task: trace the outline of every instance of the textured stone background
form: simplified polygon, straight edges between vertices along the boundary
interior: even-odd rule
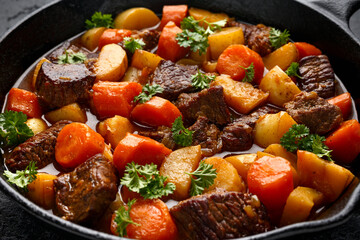
[[[32,239],[43,240],[47,239],[56,240],[70,239],[79,240],[84,240],[82,238],[69,234],[39,220],[28,213],[0,191],[0,240],[7,240]],[[51,2],[51,0],[0,0],[0,36],[12,26],[27,15],[45,4]],[[339,226],[332,229],[311,234],[307,234],[289,238],[293,240],[300,239],[306,239],[313,240],[318,239],[322,240],[337,239],[360,239],[360,203],[359,206],[355,211],[349,221]],[[360,39],[360,10],[350,20],[350,25]]]

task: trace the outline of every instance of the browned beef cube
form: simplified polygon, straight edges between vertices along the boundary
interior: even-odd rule
[[[190,198],[180,202],[169,210],[176,223],[181,239],[200,240],[213,240],[228,239],[248,236],[268,231],[272,229],[269,218],[264,206],[254,196],[249,193],[233,192],[214,192]]]
[[[36,163],[36,167],[42,168],[51,163],[55,161],[55,150],[56,140],[59,133],[64,126],[70,123],[70,121],[63,120],[56,123],[49,128],[37,134],[15,148],[10,155],[5,161],[6,166],[10,171],[14,172],[17,170],[24,170],[29,164],[32,160]]]
[[[171,100],[176,100],[178,96],[182,93],[187,93],[196,91],[191,82],[192,75],[197,74],[197,67],[195,66],[182,65],[176,64],[170,61],[162,60],[159,65],[154,72],[151,77],[151,83],[160,85],[164,90],[163,92],[156,95],[166,99]]]
[[[62,175],[55,179],[54,182],[56,208],[54,213],[64,219],[77,223],[89,224],[98,220],[98,219],[115,199],[118,189],[118,177],[115,167],[101,154],[97,154],[80,165],[73,171]]]
[[[202,153],[203,156],[208,157],[213,155],[221,151],[222,146],[220,136],[220,131],[217,127],[216,125],[209,123],[209,121],[206,117],[202,116],[201,115],[193,125],[189,127],[189,130],[194,131],[193,134],[193,139],[192,144],[193,146],[197,145],[201,145]]]
[[[89,98],[90,90],[95,80],[95,76],[92,72],[88,70],[84,64],[57,64],[44,62],[39,72],[36,83],[36,92],[42,103],[47,107],[51,109],[61,107],[75,102],[87,100]]]
[[[279,108],[277,108],[270,106],[266,105],[258,108],[252,112],[248,115],[246,115],[242,116],[234,121],[235,122],[241,122],[248,125],[252,128],[254,128],[257,120],[258,120],[260,116],[267,114],[272,114],[277,113],[280,111]]]
[[[59,47],[52,52],[47,58],[48,59],[52,62],[54,63],[58,63],[59,57],[64,54],[65,54],[65,50],[69,51],[71,54],[71,52],[76,53],[80,52],[87,56],[87,57],[93,55],[90,51],[83,47],[72,44],[68,41],[66,41]]]
[[[321,135],[326,133],[336,128],[343,121],[342,114],[340,108],[334,105],[329,103],[324,99],[320,97],[314,92],[306,93],[308,92],[301,92],[295,96],[294,100],[289,102],[284,105],[286,110],[289,114],[297,123],[306,125],[312,133],[315,133]]]
[[[144,136],[151,138],[163,144],[168,148],[174,150],[178,147],[174,141],[172,137],[172,133],[171,128],[164,126],[159,126],[156,131],[152,130],[144,130],[138,131],[138,134]]]
[[[253,144],[253,133],[252,135],[253,130],[250,126],[240,121],[236,121],[234,122],[229,124],[224,128],[222,133],[221,134],[222,143],[223,147],[222,149],[225,151],[242,151],[247,150],[251,148]]]
[[[160,31],[156,30],[152,30],[147,29],[143,30],[139,30],[141,31],[133,30],[132,31],[132,35],[130,36],[136,39],[141,39],[144,41],[145,45],[143,48],[145,50],[150,51],[155,48],[158,44],[159,39],[160,35]]]
[[[180,95],[175,104],[179,109],[183,116],[186,122],[191,124],[196,121],[199,116],[204,116],[208,118],[210,122],[219,125],[224,125],[230,122],[230,113],[228,108],[225,102],[222,86],[214,86],[207,89],[205,89],[200,92],[196,93],[189,93],[191,94],[184,93]]]
[[[329,61],[327,56],[323,55],[319,55],[317,56],[308,56],[301,59],[299,63],[299,72],[302,79],[298,79],[299,88],[304,91],[309,92],[313,91],[317,93],[319,97],[325,98],[329,98],[335,96],[335,79],[334,72]]]

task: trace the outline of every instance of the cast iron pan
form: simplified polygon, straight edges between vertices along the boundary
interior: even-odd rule
[[[63,0],[52,3],[38,10],[5,34],[0,40],[0,104],[3,105],[6,94],[23,72],[41,56],[60,43],[84,30],[84,22],[96,11],[115,14],[132,7],[141,6],[149,8],[161,14],[163,4],[187,4],[195,7],[207,9],[214,12],[224,12],[243,21],[255,24],[261,23],[282,29],[288,29],[293,40],[310,42],[318,47],[329,57],[335,72],[355,99],[360,97],[360,92],[356,90],[357,82],[360,78],[360,42],[348,27],[348,20],[352,13],[360,7],[360,0],[329,0],[325,1],[317,0],[274,0],[270,1],[258,0],[214,0],[196,1],[132,0]],[[272,239],[291,236],[300,233],[314,232],[339,225],[348,219],[360,197],[360,186],[356,180],[348,189],[327,211],[314,220],[295,224],[243,239]],[[86,228],[61,219],[42,209],[28,200],[4,180],[3,176],[4,166],[0,163],[0,186],[3,191],[21,205],[24,209],[40,219],[66,231],[88,238],[99,239],[120,239],[117,237]],[[354,172],[358,178],[360,174],[358,166],[354,166]]]

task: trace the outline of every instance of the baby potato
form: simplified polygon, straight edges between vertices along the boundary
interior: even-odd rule
[[[100,37],[106,29],[105,27],[100,27],[98,28],[94,28],[90,29],[82,35],[81,40],[82,45],[91,51],[98,47]]]
[[[52,111],[45,114],[45,119],[51,123],[53,124],[54,123],[61,120],[69,120],[75,122],[87,123],[87,118],[85,110],[80,107],[78,103],[73,103]]]
[[[94,69],[96,74],[96,81],[119,81],[123,76],[128,66],[128,61],[126,53],[124,49],[120,46],[116,44],[109,44],[104,46],[101,50],[97,61],[94,65]]]
[[[140,70],[146,67],[150,69],[152,73],[154,71],[155,71],[161,60],[164,60],[160,56],[144,50],[141,50],[137,49],[132,57],[131,66],[140,69]]]
[[[48,127],[46,123],[43,119],[39,118],[30,118],[25,122],[28,127],[33,131],[34,135],[43,131],[47,129]]]
[[[27,186],[28,190],[26,194],[27,197],[33,202],[45,209],[52,209],[55,203],[55,194],[53,180],[57,178],[57,176],[51,174],[43,173],[37,173],[36,178],[36,179]]]
[[[247,179],[247,173],[251,165],[255,162],[257,158],[257,154],[253,153],[249,153],[251,154],[243,154],[227,157],[224,159],[233,165],[243,180],[246,181]]]
[[[122,29],[136,30],[140,30],[144,28],[148,28],[157,25],[160,21],[159,17],[151,10],[147,8],[139,7],[135,7],[137,8],[132,8],[125,11],[117,15],[117,16],[114,21],[114,24],[115,28]]]
[[[284,45],[273,52],[262,58],[265,66],[268,70],[271,69],[277,65],[284,71],[290,66],[292,62],[297,62],[298,60],[298,52],[296,47],[295,44],[291,42],[285,45]]]

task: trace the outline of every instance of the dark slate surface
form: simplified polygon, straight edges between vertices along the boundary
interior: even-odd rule
[[[25,211],[16,203],[6,196],[0,190],[0,239],[3,240],[34,239],[43,240],[47,239],[56,240],[70,239],[79,240],[85,239],[57,229],[49,224],[39,220]],[[51,0],[0,0],[0,36],[12,26],[27,15],[45,4],[51,2]],[[306,239],[313,240],[318,239],[322,240],[337,239],[360,239],[360,203],[349,220],[345,223],[332,229],[310,234],[301,235],[289,238],[293,240],[300,239]],[[360,9],[350,20],[350,27],[360,39]]]

